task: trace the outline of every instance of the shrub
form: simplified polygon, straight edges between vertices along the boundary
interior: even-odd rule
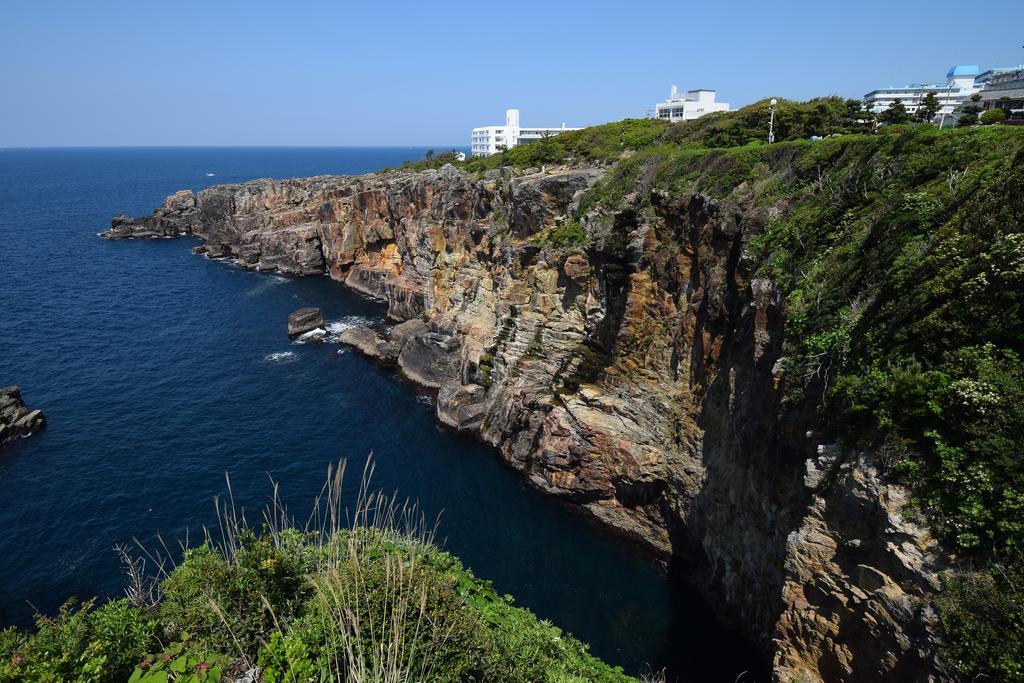
[[[115,600],[95,609],[93,601],[86,602],[77,610],[71,601],[63,606],[56,617],[51,619],[41,616],[37,618],[37,631],[30,637],[9,629],[0,636],[0,681],[79,681],[83,682],[122,681],[128,678],[135,666],[157,642],[157,620],[153,615],[131,606],[124,600]]]
[[[587,236],[584,228],[577,221],[570,221],[568,222],[531,236],[530,240],[539,244],[559,248],[577,246],[584,244],[587,240]]]
[[[311,592],[305,575],[313,568],[312,556],[297,531],[285,530],[282,543],[275,543],[269,534],[258,534],[242,529],[228,558],[208,543],[187,552],[183,561],[160,586],[165,598],[160,606],[160,616],[168,636],[181,639],[188,632],[200,644],[223,652],[240,650],[244,653],[255,653],[262,639],[273,630],[275,623],[286,623],[301,610],[303,601]]]
[[[1020,680],[1024,675],[1024,557],[1019,549],[1010,554],[999,558],[984,568],[955,575],[946,582],[939,600],[941,619],[947,633],[949,660],[968,680]]]
[[[1008,114],[1006,110],[1001,108],[995,108],[983,112],[980,116],[980,121],[982,125],[990,125],[1003,122],[1008,118]]]

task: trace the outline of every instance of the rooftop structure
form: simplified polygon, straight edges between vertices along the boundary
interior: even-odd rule
[[[525,128],[520,126],[520,113],[518,109],[508,109],[506,113],[506,121],[504,126],[499,125],[474,128],[472,132],[472,139],[471,152],[473,156],[486,156],[524,144],[532,142],[567,131],[578,130],[578,128],[569,128],[563,123],[558,127],[541,127]]]
[[[730,107],[729,103],[716,102],[716,91],[712,89],[696,89],[680,93],[673,83],[668,100],[657,104],[655,111],[655,117],[675,122],[695,119],[709,113],[725,111],[729,111]]]

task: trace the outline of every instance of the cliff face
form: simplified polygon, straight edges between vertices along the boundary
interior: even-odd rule
[[[754,278],[748,243],[782,207],[759,201],[756,190],[726,201],[700,194],[668,195],[638,188],[610,212],[588,216],[589,247],[555,246],[552,237],[603,172],[589,167],[479,180],[447,166],[439,171],[249,183],[174,194],[150,218],[115,218],[107,238],[195,234],[209,256],[234,258],[244,267],[301,275],[328,273],[355,289],[387,301],[394,326],[385,332],[357,328],[346,339],[366,354],[397,364],[408,378],[438,390],[437,418],[454,428],[479,435],[537,487],[570,502],[684,567],[724,614],[770,652],[777,679],[924,679],[937,672],[929,595],[937,586],[937,547],[927,532],[907,519],[905,493],[881,479],[869,454],[851,454],[817,440],[812,414],[783,402],[785,302],[772,281]]]

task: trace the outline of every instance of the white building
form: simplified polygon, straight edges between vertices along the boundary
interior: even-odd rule
[[[1008,67],[993,69],[987,71],[978,76],[976,82],[981,88],[980,92],[981,98],[980,105],[986,110],[998,107],[1006,109],[1014,113],[1024,112],[1024,64],[1016,67]]]
[[[679,92],[676,85],[672,85],[668,100],[657,104],[655,112],[656,117],[674,122],[695,119],[709,113],[716,112],[729,111],[730,107],[729,103],[715,102],[716,91],[711,89],[700,89],[690,90],[684,93]]]
[[[520,126],[519,109],[508,109],[506,113],[506,122],[504,126],[490,126],[474,128],[472,132],[472,138],[471,151],[473,156],[486,156],[524,144],[532,142],[567,131],[578,130],[577,128],[568,128],[563,122],[559,128],[548,127],[532,128],[524,128]]]
[[[899,99],[911,115],[915,114],[923,99],[930,93],[935,93],[941,106],[937,114],[942,116],[950,114],[972,95],[978,92],[981,87],[975,82],[981,73],[977,65],[956,65],[947,72],[947,80],[945,84],[915,84],[902,87],[890,87],[871,91],[864,96],[864,107],[877,114],[883,112]]]

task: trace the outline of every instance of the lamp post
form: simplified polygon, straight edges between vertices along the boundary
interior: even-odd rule
[[[770,101],[770,118],[768,140],[768,144],[773,144],[775,139],[774,132],[774,124],[775,110],[778,100],[773,97]]]

